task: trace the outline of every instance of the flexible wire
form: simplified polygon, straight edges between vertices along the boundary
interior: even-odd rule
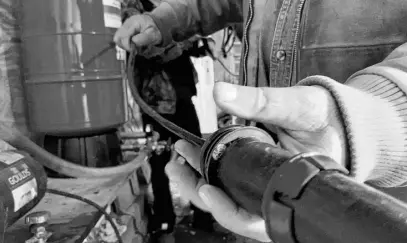
[[[137,82],[140,77],[136,71],[136,67],[135,69],[137,54],[137,50],[133,44],[132,50],[128,58],[127,67],[127,76],[130,89],[134,99],[139,106],[145,113],[151,117],[161,125],[176,135],[183,139],[184,139],[193,144],[202,147],[205,141],[205,140],[191,133],[171,122],[163,117],[146,103],[140,95],[138,89],[138,84]]]
[[[48,193],[56,195],[70,198],[75,199],[79,201],[81,201],[94,207],[95,208],[106,217],[106,219],[111,225],[114,231],[119,243],[123,243],[123,240],[117,227],[113,220],[112,216],[107,213],[106,210],[94,202],[81,196],[66,192],[58,190],[52,189],[47,189]],[[143,243],[144,241],[145,236],[139,232],[135,232],[143,238]]]

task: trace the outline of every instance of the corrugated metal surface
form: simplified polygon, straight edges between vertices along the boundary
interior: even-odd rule
[[[26,120],[25,103],[22,85],[22,79],[20,67],[21,60],[20,57],[20,31],[18,23],[18,8],[19,0],[0,0],[0,84],[0,122],[3,128],[4,125],[19,128],[23,133],[27,133]],[[5,144],[1,140],[0,145],[0,150],[5,148]],[[0,128],[0,140],[2,136]]]

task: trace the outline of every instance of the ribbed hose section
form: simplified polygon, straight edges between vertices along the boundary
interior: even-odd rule
[[[407,171],[406,167],[407,155],[405,148],[407,147],[406,132],[407,125],[404,113],[407,108],[407,100],[406,96],[396,84],[383,77],[375,75],[362,75],[354,77],[348,81],[346,85],[341,84],[329,78],[321,76],[315,76],[309,77],[299,83],[301,85],[318,85],[323,87],[330,91],[337,103],[341,117],[346,131],[349,149],[350,161],[350,168],[351,176],[359,182],[368,182],[375,186],[386,187],[393,187],[403,185],[407,176]]]

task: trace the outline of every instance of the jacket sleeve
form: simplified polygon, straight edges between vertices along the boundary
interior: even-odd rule
[[[182,41],[196,34],[200,34],[205,36],[213,33],[225,27],[230,23],[237,23],[243,21],[242,12],[242,0],[165,0],[149,14],[154,20],[156,24],[162,33],[163,41],[160,45],[165,46],[169,44],[173,41]]]
[[[303,85],[319,85],[329,90],[337,102],[347,135],[350,159],[349,168],[352,176],[360,182],[365,182],[382,187],[390,187],[405,186],[407,182],[407,64],[407,43],[395,50],[382,62],[358,72],[351,76],[345,84],[341,84],[326,77],[316,76],[307,78],[298,84]]]

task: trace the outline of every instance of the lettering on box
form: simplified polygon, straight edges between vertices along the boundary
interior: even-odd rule
[[[6,169],[5,174],[4,174],[7,179],[8,184],[11,190],[13,190],[34,178],[34,174],[33,173],[28,166],[24,161],[19,161],[21,162],[18,162],[12,166]]]
[[[13,172],[13,175],[8,178],[8,181],[11,186],[13,186],[21,182],[32,175],[28,167],[27,167],[20,171],[17,168],[13,167],[9,169]]]

